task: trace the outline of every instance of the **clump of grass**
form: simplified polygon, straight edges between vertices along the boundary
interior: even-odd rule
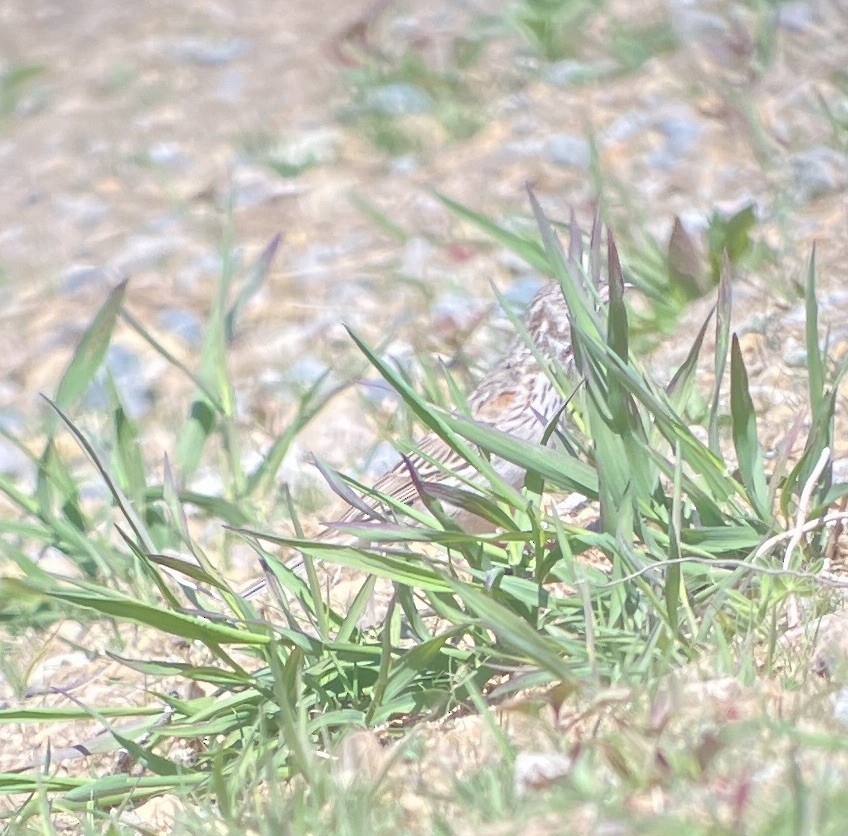
[[[31,91],[34,82],[45,73],[46,69],[44,66],[32,64],[12,64],[5,67],[0,73],[0,129],[4,123],[15,111],[23,100]]]
[[[611,77],[635,72],[645,63],[660,54],[674,50],[679,46],[679,41],[669,21],[663,20],[638,27],[631,21],[624,22],[611,18],[607,24],[592,31],[594,22],[599,22],[604,3],[599,0],[517,0],[508,5],[503,15],[505,23],[518,34],[537,57],[545,62],[589,60],[602,55],[605,60],[594,66],[587,64],[583,70],[573,72],[573,82],[594,82],[600,77]]]
[[[339,113],[341,121],[354,127],[377,148],[392,156],[421,153],[432,147],[433,127],[441,138],[452,141],[466,139],[474,135],[485,124],[478,97],[469,80],[469,73],[480,56],[483,41],[460,39],[453,43],[447,60],[439,67],[431,66],[424,55],[412,48],[396,57],[367,54],[360,65],[347,71],[351,100]]]
[[[507,21],[539,54],[545,61],[555,61],[577,55],[581,43],[581,32],[586,21],[599,10],[602,4],[596,0],[521,0],[510,5],[505,15]]]
[[[807,281],[810,428],[802,455],[766,466],[739,341],[730,331],[730,271],[724,263],[715,313],[694,338],[688,358],[666,381],[649,380],[631,346],[625,285],[640,278],[622,265],[614,242],[597,221],[587,238],[571,223],[565,248],[531,193],[540,240],[528,240],[476,215],[488,232],[559,283],[570,310],[578,371],[551,370],[558,384],[574,394],[552,436],[557,445],[531,445],[432,405],[358,336],[352,338],[424,426],[436,432],[486,476],[483,485],[461,490],[420,483],[425,512],[377,495],[391,523],[348,527],[359,546],[305,538],[293,503],[289,504],[295,538],[270,534],[255,507],[276,488],[275,475],[289,443],[331,396],[317,385],[306,393],[294,420],[252,472],[245,471],[226,352],[242,305],[267,269],[278,242],[272,242],[239,292],[228,261],[219,282],[201,356],[194,370],[176,361],[124,307],[125,285],[115,289],[91,323],[52,400],[36,488],[30,495],[4,478],[0,488],[18,516],[0,523],[0,548],[18,570],[6,573],[0,586],[7,625],[38,637],[48,616],[106,621],[117,634],[131,626],[203,648],[204,663],[157,658],[129,648],[111,658],[147,677],[149,698],[119,710],[74,699],[71,708],[10,706],[0,710],[0,723],[96,721],[113,749],[123,748],[131,766],[112,774],[64,776],[50,762],[20,773],[0,775],[0,793],[17,800],[7,819],[13,828],[63,812],[104,833],[120,812],[152,796],[176,793],[233,832],[270,832],[278,804],[291,828],[331,831],[343,821],[374,829],[396,826],[397,810],[379,799],[389,767],[372,783],[345,788],[324,756],[352,729],[403,729],[419,721],[473,708],[488,716],[489,707],[534,689],[552,689],[565,703],[604,705],[611,685],[654,688],[670,673],[708,654],[733,669],[736,650],[755,644],[771,648],[801,596],[810,594],[828,534],[820,527],[802,538],[804,562],[797,564],[775,536],[800,522],[821,517],[847,490],[831,484],[829,461],[836,387],[845,368],[829,372],[818,338],[814,260]],[[91,438],[76,411],[122,316],[151,346],[193,380],[197,392],[176,435],[175,456],[156,481],[140,453],[141,431],[127,416],[114,386],[107,438]],[[276,593],[272,619],[234,587],[225,571],[229,550],[242,541],[251,544]],[[716,328],[715,384],[708,394],[707,442],[696,436],[684,415],[696,388],[698,358],[708,327]],[[592,756],[622,797],[644,788],[645,778],[610,740]],[[598,524],[588,530],[544,510],[542,494],[579,492],[598,507]],[[90,508],[81,498],[82,471],[66,462],[59,436],[73,437],[108,490],[108,501]],[[321,566],[342,566],[359,573],[358,592],[342,607],[323,588]],[[187,488],[215,442],[223,487],[221,496],[198,495]],[[456,504],[498,526],[495,535],[472,535],[458,529],[447,511]],[[480,774],[506,817],[530,803],[503,787],[504,774]],[[516,462],[528,473],[521,491],[501,482],[487,462],[492,454]],[[65,555],[78,570],[62,578],[43,571],[34,555],[49,546]],[[610,784],[596,779],[560,799],[568,807],[608,797]],[[378,583],[389,586],[385,615],[375,628],[362,625]],[[202,547],[186,509],[220,524],[219,536]],[[353,480],[319,465],[334,489],[356,502]],[[591,287],[609,282],[609,303],[598,316]],[[208,695],[168,691],[164,682],[203,685]],[[304,571],[295,573],[278,547],[301,553]],[[603,557],[607,571],[580,557],[590,551]],[[503,737],[500,747],[507,764],[516,752]],[[188,744],[195,754],[187,761],[176,753]],[[731,428],[729,440],[719,434],[724,420]],[[202,826],[189,815],[187,833]]]

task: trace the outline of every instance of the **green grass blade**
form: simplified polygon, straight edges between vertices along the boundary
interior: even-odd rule
[[[398,374],[349,329],[348,330],[353,340],[369,361],[401,396],[418,419],[426,426],[432,430],[467,461],[472,464],[498,494],[518,505],[524,504],[520,494],[502,481],[489,462],[473,450],[464,440],[451,430],[449,421],[438,414],[434,408],[428,406]]]
[[[278,537],[267,533],[248,529],[235,529],[240,534],[284,546],[306,554],[314,558],[364,571],[415,588],[433,591],[449,591],[450,587],[440,575],[432,569],[419,564],[420,557],[409,553],[399,556],[387,554],[375,554],[368,551],[350,546],[327,545],[307,540],[298,540]]]
[[[361,195],[356,193],[350,193],[349,198],[350,202],[377,226],[402,245],[406,244],[410,237],[403,228],[398,225],[385,213],[376,207],[377,206]]]
[[[433,195],[457,216],[475,225],[489,237],[517,255],[534,268],[544,273],[550,273],[550,265],[544,251],[535,241],[524,238],[503,228],[484,216],[454,201],[437,191],[432,191]]]
[[[266,645],[271,641],[270,636],[211,622],[200,618],[171,611],[141,602],[112,590],[88,584],[78,583],[78,589],[68,589],[54,585],[41,585],[32,580],[5,579],[5,583],[9,589],[16,590],[22,595],[37,595],[55,599],[111,617],[149,627],[161,632],[191,640],[196,640],[208,645],[227,644]]]
[[[805,328],[809,394],[811,411],[815,419],[821,409],[824,396],[824,356],[819,346],[818,327],[818,303],[816,295],[816,248],[814,243],[812,250],[808,268],[805,292],[806,315]]]
[[[224,325],[225,338],[228,343],[232,342],[236,334],[238,320],[243,310],[252,297],[258,292],[265,281],[269,272],[275,255],[282,240],[282,233],[277,233],[263,250],[243,286],[237,295],[235,300],[227,312]]]
[[[768,489],[765,475],[763,458],[757,435],[756,414],[749,390],[747,373],[739,344],[738,338],[734,333],[731,344],[731,412],[733,437],[741,478],[756,513],[764,521],[770,521],[771,513],[768,504]]]
[[[677,370],[665,388],[674,409],[680,413],[684,410],[689,398],[696,376],[698,359],[708,325],[715,311],[715,306],[708,315],[689,351],[685,360]]]
[[[107,375],[107,386],[109,393],[113,437],[112,466],[116,481],[127,496],[133,500],[138,508],[142,508],[147,487],[144,462],[141,452],[141,439],[138,427],[127,414],[111,375]]]
[[[83,533],[87,532],[89,525],[83,514],[77,483],[57,451],[53,438],[49,438],[39,464],[36,491],[39,501],[41,519],[50,520],[59,515],[69,522],[74,528]]]
[[[454,591],[476,615],[478,619],[496,634],[501,641],[513,648],[529,661],[552,674],[557,680],[567,683],[572,681],[572,675],[555,645],[548,637],[542,635],[526,620],[495,599],[493,595],[470,585],[452,580],[449,581]]]
[[[681,528],[682,471],[682,457],[679,443],[675,449],[675,466],[672,501],[672,511],[670,515],[668,532],[669,542],[669,549],[668,556],[672,562],[665,571],[664,587],[666,610],[666,615],[670,631],[675,635],[678,625],[678,611],[681,595],[682,572],[680,564],[676,562],[680,558],[681,552],[679,535]]]
[[[720,412],[719,407],[723,377],[726,364],[730,339],[730,329],[732,298],[732,289],[729,260],[725,257],[718,287],[718,297],[716,309],[716,345],[714,358],[715,366],[715,385],[710,412],[708,430],[709,446],[715,455],[721,456],[721,448],[718,427]]]
[[[123,305],[127,284],[126,279],[113,289],[84,334],[58,386],[55,397],[56,404],[66,412],[74,408],[89,386],[102,363],[113,334],[118,315]]]
[[[346,389],[350,383],[345,382],[326,390],[324,385],[331,372],[328,370],[317,379],[300,399],[295,416],[292,421],[274,442],[262,461],[250,475],[247,481],[246,496],[271,490],[275,483],[276,476],[284,458],[298,434],[329,404],[334,397]]]
[[[596,470],[584,462],[553,449],[541,447],[510,435],[487,425],[458,416],[443,414],[440,418],[453,432],[493,454],[516,464],[540,475],[546,483],[562,489],[581,493],[591,498],[598,498],[598,480]]]
[[[137,538],[147,552],[156,552],[156,547],[145,525],[132,505],[111,476],[91,444],[58,405],[46,398],[100,474],[121,511]]]
[[[227,302],[232,281],[232,252],[225,246],[225,255],[207,325],[198,376],[203,383],[203,388],[197,395],[191,406],[188,418],[178,437],[175,455],[175,466],[182,479],[188,479],[196,472],[204,449],[209,438],[220,424],[225,430],[234,413],[233,389],[227,372],[225,321]],[[239,481],[240,466],[232,449],[228,444],[229,464],[235,468],[232,475]],[[209,399],[204,393],[209,389],[214,397]]]
[[[202,379],[171,353],[132,315],[126,309],[122,313],[122,320],[171,365],[178,369],[190,380],[215,407],[216,411],[222,411],[223,407],[217,399],[216,395],[206,384]]]

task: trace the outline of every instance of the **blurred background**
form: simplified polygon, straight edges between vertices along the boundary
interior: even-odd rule
[[[793,369],[803,368],[803,304],[797,292],[813,240],[817,240],[823,310],[835,347],[845,341],[848,151],[848,8],[843,0],[790,1],[468,0],[270,3],[265,0],[131,4],[5,1],[0,8],[0,289],[0,423],[27,442],[42,435],[40,392],[53,393],[81,336],[113,286],[128,277],[126,308],[176,359],[195,369],[222,269],[243,278],[277,232],[283,234],[270,270],[246,292],[228,347],[239,421],[259,452],[286,426],[303,391],[330,369],[335,380],[368,375],[343,323],[403,362],[417,355],[442,359],[470,381],[503,345],[510,326],[497,309],[490,281],[517,304],[530,298],[542,278],[480,227],[482,218],[529,237],[534,233],[524,186],[529,180],[553,221],[567,222],[570,209],[586,224],[598,206],[617,233],[627,269],[650,293],[641,298],[642,328],[659,345],[658,368],[674,353],[674,332],[701,319],[709,306],[715,263],[727,247],[737,276],[736,315],[759,403],[773,404],[777,422],[793,415]],[[302,465],[307,450],[317,450],[333,464],[376,473],[389,464],[394,400],[375,382],[349,388],[332,400],[319,426],[311,424],[289,451],[280,474],[306,505],[324,502],[320,478]],[[184,420],[194,386],[125,323],[119,323],[106,362],[129,414],[144,427],[145,455],[154,463],[174,445],[172,428]],[[31,480],[31,464],[16,446],[0,441],[0,471],[14,479]],[[95,429],[105,398],[93,388],[79,407],[78,420]],[[216,467],[209,464],[196,478],[215,494]],[[708,295],[691,316],[683,303]],[[440,195],[477,214],[452,211]]]

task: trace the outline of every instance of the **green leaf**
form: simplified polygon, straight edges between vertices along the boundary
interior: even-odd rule
[[[715,311],[715,306],[710,312],[704,322],[683,363],[677,370],[667,385],[666,390],[673,408],[680,413],[684,411],[690,395],[697,371],[698,359],[708,325]]]
[[[71,473],[57,451],[52,436],[48,441],[39,464],[36,490],[40,506],[40,515],[42,519],[49,520],[59,514],[80,532],[86,532],[89,526],[82,512],[80,498],[77,485]]]
[[[282,233],[277,233],[261,253],[249,276],[226,315],[224,329],[228,344],[234,339],[238,320],[244,308],[250,300],[259,290],[266,279],[275,255],[282,240]]]
[[[682,469],[683,459],[679,442],[675,449],[675,467],[672,502],[672,512],[669,518],[669,526],[668,530],[669,546],[668,556],[671,562],[665,572],[664,587],[667,620],[672,634],[676,633],[678,625],[678,608],[681,596],[682,572],[678,561],[681,555],[681,546],[679,536],[681,528],[682,484]]]
[[[351,193],[349,197],[351,203],[357,208],[377,226],[397,241],[400,245],[406,244],[410,236],[385,213],[378,209],[376,205],[359,194]]]
[[[806,311],[805,329],[809,395],[810,399],[811,412],[815,419],[821,409],[824,396],[824,356],[819,346],[818,333],[818,304],[816,294],[816,248],[814,243],[812,250],[808,269],[805,295]]]
[[[558,488],[581,493],[590,498],[598,498],[598,475],[591,466],[580,460],[553,449],[543,447],[508,434],[487,425],[458,416],[443,414],[439,417],[452,431],[479,446],[492,454],[539,474],[548,483]]]
[[[495,599],[494,595],[467,584],[450,579],[448,580],[456,593],[476,615],[478,619],[496,634],[499,640],[513,648],[529,661],[547,671],[561,682],[571,682],[573,678],[554,642],[549,638],[540,634],[527,620],[521,617]]]
[[[534,268],[544,273],[550,273],[550,264],[543,251],[535,241],[520,236],[511,232],[482,215],[454,201],[437,191],[432,191],[433,195],[457,216],[473,224],[483,231],[490,238],[516,254]]]
[[[719,408],[721,389],[726,364],[730,338],[730,327],[732,300],[732,287],[729,261],[725,257],[718,286],[718,296],[716,308],[716,344],[714,357],[715,363],[715,385],[710,412],[708,432],[709,442],[709,447],[717,456],[721,456],[721,448],[718,430]]]
[[[566,262],[561,244],[550,222],[543,211],[531,188],[528,185],[527,190],[536,221],[541,234],[550,269],[561,286],[568,308],[572,327],[580,333],[582,342],[587,340],[603,344],[597,317],[594,312],[594,300],[589,298],[586,279],[582,266],[570,261]],[[600,239],[593,229],[592,245],[590,249],[590,280],[600,271],[599,255]]]
[[[94,465],[110,491],[122,513],[138,539],[146,551],[151,552],[156,550],[151,537],[140,517],[120,488],[114,481],[89,441],[62,410],[54,403],[46,399],[50,404]]]
[[[352,338],[361,351],[404,400],[416,416],[427,427],[432,430],[476,469],[489,483],[493,490],[500,496],[519,506],[524,504],[520,494],[502,480],[489,462],[470,447],[451,428],[449,417],[440,415],[435,408],[426,404],[402,378],[385,362],[372,351],[355,333],[348,329]]]
[[[214,518],[220,518],[230,525],[237,526],[250,522],[251,517],[241,505],[220,497],[211,496],[184,489],[177,491],[177,498],[181,504],[191,505]],[[164,498],[165,494],[163,487],[152,485],[146,492],[145,499],[148,504]]]
[[[679,216],[675,216],[674,222],[667,249],[667,261],[669,277],[673,288],[681,288],[687,299],[698,299],[710,290],[711,284],[707,275],[698,247],[683,225]]]
[[[515,526],[512,520],[499,506],[482,496],[471,491],[433,481],[423,481],[421,485],[422,493],[437,501],[465,511],[474,516],[488,522],[494,526],[508,530],[514,530]]]
[[[731,351],[731,411],[733,438],[742,481],[757,515],[764,521],[771,520],[771,512],[768,505],[768,490],[765,475],[763,458],[757,435],[755,410],[749,391],[747,373],[739,344],[738,337],[734,334],[732,338]]]
[[[313,558],[362,570],[414,588],[444,592],[450,589],[445,580],[435,571],[419,564],[421,557],[410,553],[401,556],[374,554],[366,550],[348,546],[330,545],[308,540],[301,540],[279,537],[263,532],[247,529],[234,529],[238,533],[254,538],[290,548],[308,555]]]
[[[110,617],[150,627],[162,632],[192,640],[198,640],[208,645],[229,644],[265,645],[272,641],[270,636],[220,624],[216,624],[200,618],[170,611],[156,606],[146,604],[108,589],[79,582],[77,590],[16,579],[5,579],[7,586],[25,595],[41,595],[94,611]]]
[[[126,494],[141,508],[147,485],[144,462],[141,452],[141,441],[138,429],[134,421],[129,418],[110,373],[107,377],[107,386],[110,396],[114,442],[112,461],[116,480]]]
[[[198,376],[204,385],[191,405],[187,420],[182,428],[177,441],[175,456],[176,469],[183,479],[188,479],[197,471],[202,453],[209,438],[218,426],[219,420],[225,429],[234,414],[234,395],[227,368],[225,319],[227,302],[232,281],[233,261],[231,249],[225,243],[223,264],[207,325]],[[241,465],[232,454],[233,450],[228,450],[230,454],[228,461],[235,469],[232,475],[238,482]],[[212,392],[211,398],[206,395],[206,391]]]
[[[87,720],[91,718],[91,711],[81,707],[65,707],[52,706],[48,707],[13,708],[0,709],[0,724],[10,723],[39,722],[60,722],[64,723],[81,720]],[[130,717],[158,717],[162,711],[161,706],[148,705],[146,706],[119,706],[103,707],[98,710],[99,714],[105,717],[119,718]]]
[[[724,217],[715,210],[711,215],[707,232],[708,247],[713,276],[716,281],[724,269],[724,261],[734,266],[751,249],[752,243],[750,233],[757,221],[755,206],[753,202],[729,217]]]
[[[102,363],[113,334],[115,325],[124,300],[127,284],[126,279],[112,290],[107,299],[84,334],[60,382],[54,399],[58,406],[65,411],[70,411],[78,402],[88,388]]]

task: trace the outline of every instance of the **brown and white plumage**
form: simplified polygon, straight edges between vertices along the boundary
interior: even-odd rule
[[[467,399],[470,413],[475,420],[526,441],[540,442],[548,425],[563,407],[565,399],[545,366],[558,366],[568,373],[574,368],[569,311],[560,287],[556,282],[547,282],[532,299],[522,319],[530,343],[521,335],[517,335],[504,355],[482,379]],[[420,438],[415,448],[406,458],[421,481],[457,486],[481,480],[473,467],[432,431]],[[419,496],[406,462],[402,461],[375,482],[374,490],[409,505],[417,504]],[[503,459],[493,458],[492,465],[500,477],[514,486],[519,486],[525,470]],[[339,523],[368,522],[372,516],[352,507]],[[463,513],[453,515],[468,530],[479,530],[479,519]],[[339,536],[335,524],[320,534],[319,538]],[[266,584],[261,581],[243,594],[252,595]],[[364,503],[374,509],[376,503],[368,497],[363,497]],[[606,298],[606,287],[601,287],[600,296]]]
[[[472,419],[529,442],[540,442],[546,428],[564,405],[563,395],[550,374],[538,361],[559,366],[568,372],[574,367],[568,309],[558,283],[548,281],[532,299],[523,317],[523,324],[535,352],[521,334],[517,336],[501,359],[483,378],[467,399]],[[455,474],[472,481],[479,479],[474,468],[452,449],[433,431],[423,436],[408,457],[377,480],[373,489],[406,504],[414,504],[420,496],[408,470],[411,464],[421,481],[434,481],[458,487],[465,482],[450,475]],[[495,457],[491,462],[499,476],[514,486],[519,485],[525,471],[512,463]],[[351,509],[343,519],[344,523],[368,520],[368,515],[357,509]]]

